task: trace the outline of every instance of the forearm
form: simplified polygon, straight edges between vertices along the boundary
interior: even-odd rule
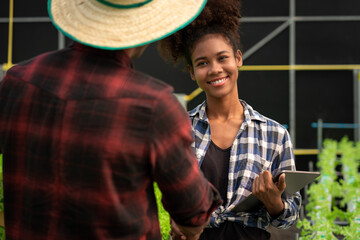
[[[274,199],[274,201],[264,203],[265,207],[272,218],[276,218],[280,216],[284,211],[285,210],[285,206],[283,201],[280,196],[279,198]]]

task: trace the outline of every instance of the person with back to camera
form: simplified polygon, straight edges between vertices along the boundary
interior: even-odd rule
[[[218,192],[201,173],[190,146],[192,142],[191,127],[187,114],[173,95],[171,86],[133,69],[131,59],[140,56],[148,44],[169,35],[185,26],[195,18],[204,7],[206,0],[49,0],[48,7],[50,17],[54,25],[69,38],[75,41],[73,45],[57,51],[45,53],[15,66],[7,72],[0,86],[0,151],[3,155],[5,227],[6,240],[161,240],[156,201],[152,184],[156,181],[163,195],[163,205],[188,239],[197,239],[212,213],[222,202]]]
[[[200,167],[208,179],[219,191],[224,200],[223,204],[212,214],[209,226],[205,230],[199,238],[205,240],[238,239],[269,239],[270,235],[266,230],[270,224],[277,228],[288,228],[297,220],[301,203],[301,197],[299,193],[287,197],[281,196],[286,186],[284,173],[276,184],[272,180],[272,176],[283,170],[295,170],[295,165],[291,139],[286,129],[278,123],[260,114],[243,100],[239,100],[238,93],[238,70],[242,65],[242,56],[239,46],[240,37],[238,32],[239,26],[241,2],[236,0],[225,0],[221,1],[209,0],[205,8],[197,19],[186,27],[175,34],[160,41],[159,47],[166,59],[171,58],[175,64],[181,60],[185,60],[191,77],[206,94],[206,101],[189,112],[195,141],[193,145]],[[240,201],[251,193],[265,204],[258,210],[251,212],[235,212],[231,211]],[[172,222],[171,236],[175,239],[186,239],[177,227],[176,223]]]

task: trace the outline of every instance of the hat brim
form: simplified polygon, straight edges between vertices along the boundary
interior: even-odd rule
[[[49,15],[54,25],[66,36],[76,41],[93,47],[111,50],[130,48],[145,45],[161,39],[168,36],[186,26],[198,16],[204,7],[207,0],[153,0],[142,6],[134,8],[116,8],[103,4],[96,0],[48,0],[48,9]]]

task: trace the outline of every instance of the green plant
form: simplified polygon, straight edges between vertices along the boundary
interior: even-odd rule
[[[162,204],[161,201],[161,196],[162,196],[161,192],[156,183],[154,183],[154,188],[157,204],[158,208],[158,212],[160,225],[162,237],[165,240],[169,239],[170,224],[170,220],[168,212],[164,209]]]
[[[305,240],[320,239],[326,239],[328,240],[337,239],[333,233],[334,231],[332,222],[334,217],[331,211],[333,194],[339,188],[336,184],[336,175],[335,168],[336,164],[337,142],[329,140],[324,140],[324,148],[319,155],[319,160],[316,165],[321,169],[321,173],[317,183],[313,183],[308,190],[309,198],[309,202],[305,207],[308,212],[309,221],[306,219],[298,222],[298,227],[302,228],[301,235],[301,239]]]
[[[342,171],[343,179],[339,181],[343,187],[343,194],[344,196],[341,203],[342,206],[348,206],[345,215],[345,219],[350,225],[341,229],[340,228],[340,233],[347,239],[360,239],[360,189],[359,191],[360,183],[360,177],[358,171],[360,164],[359,160],[360,158],[360,144],[359,142],[355,144],[345,138],[340,142],[340,150],[342,153],[341,161],[342,165]]]
[[[355,144],[344,137],[339,143],[333,140],[328,139],[324,141],[324,147],[322,151],[319,155],[319,160],[317,164],[321,173],[319,180],[311,185],[308,192],[309,196],[309,204],[307,204],[306,209],[308,212],[308,218],[298,222],[298,227],[302,229],[301,234],[303,240],[324,239],[338,239],[335,235],[339,235],[348,240],[356,239],[360,239],[360,179],[358,171],[359,167],[360,151],[360,143]],[[341,171],[343,179],[338,179],[336,171],[336,166],[341,166]],[[334,220],[339,220],[348,222],[347,226],[336,225]],[[334,199],[341,199],[340,204],[340,208],[336,205]],[[340,159],[336,156],[341,153]]]

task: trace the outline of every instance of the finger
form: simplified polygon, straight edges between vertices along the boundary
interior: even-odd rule
[[[264,185],[267,189],[271,188],[272,184],[273,184],[272,177],[271,173],[269,171],[265,170],[263,173],[263,177]]]
[[[258,182],[259,176],[256,176],[254,180],[253,181],[252,188],[252,192],[255,193],[257,192],[258,186]]]
[[[172,221],[172,223],[170,227],[171,227],[171,231],[174,236],[184,236],[184,235],[181,231],[177,225],[175,221]]]
[[[264,172],[261,172],[259,176],[259,191],[263,191],[261,192],[265,191],[265,181]]]
[[[286,177],[285,173],[284,173],[280,175],[279,180],[277,185],[278,189],[282,192],[284,191],[286,187],[286,183],[285,179]]]

